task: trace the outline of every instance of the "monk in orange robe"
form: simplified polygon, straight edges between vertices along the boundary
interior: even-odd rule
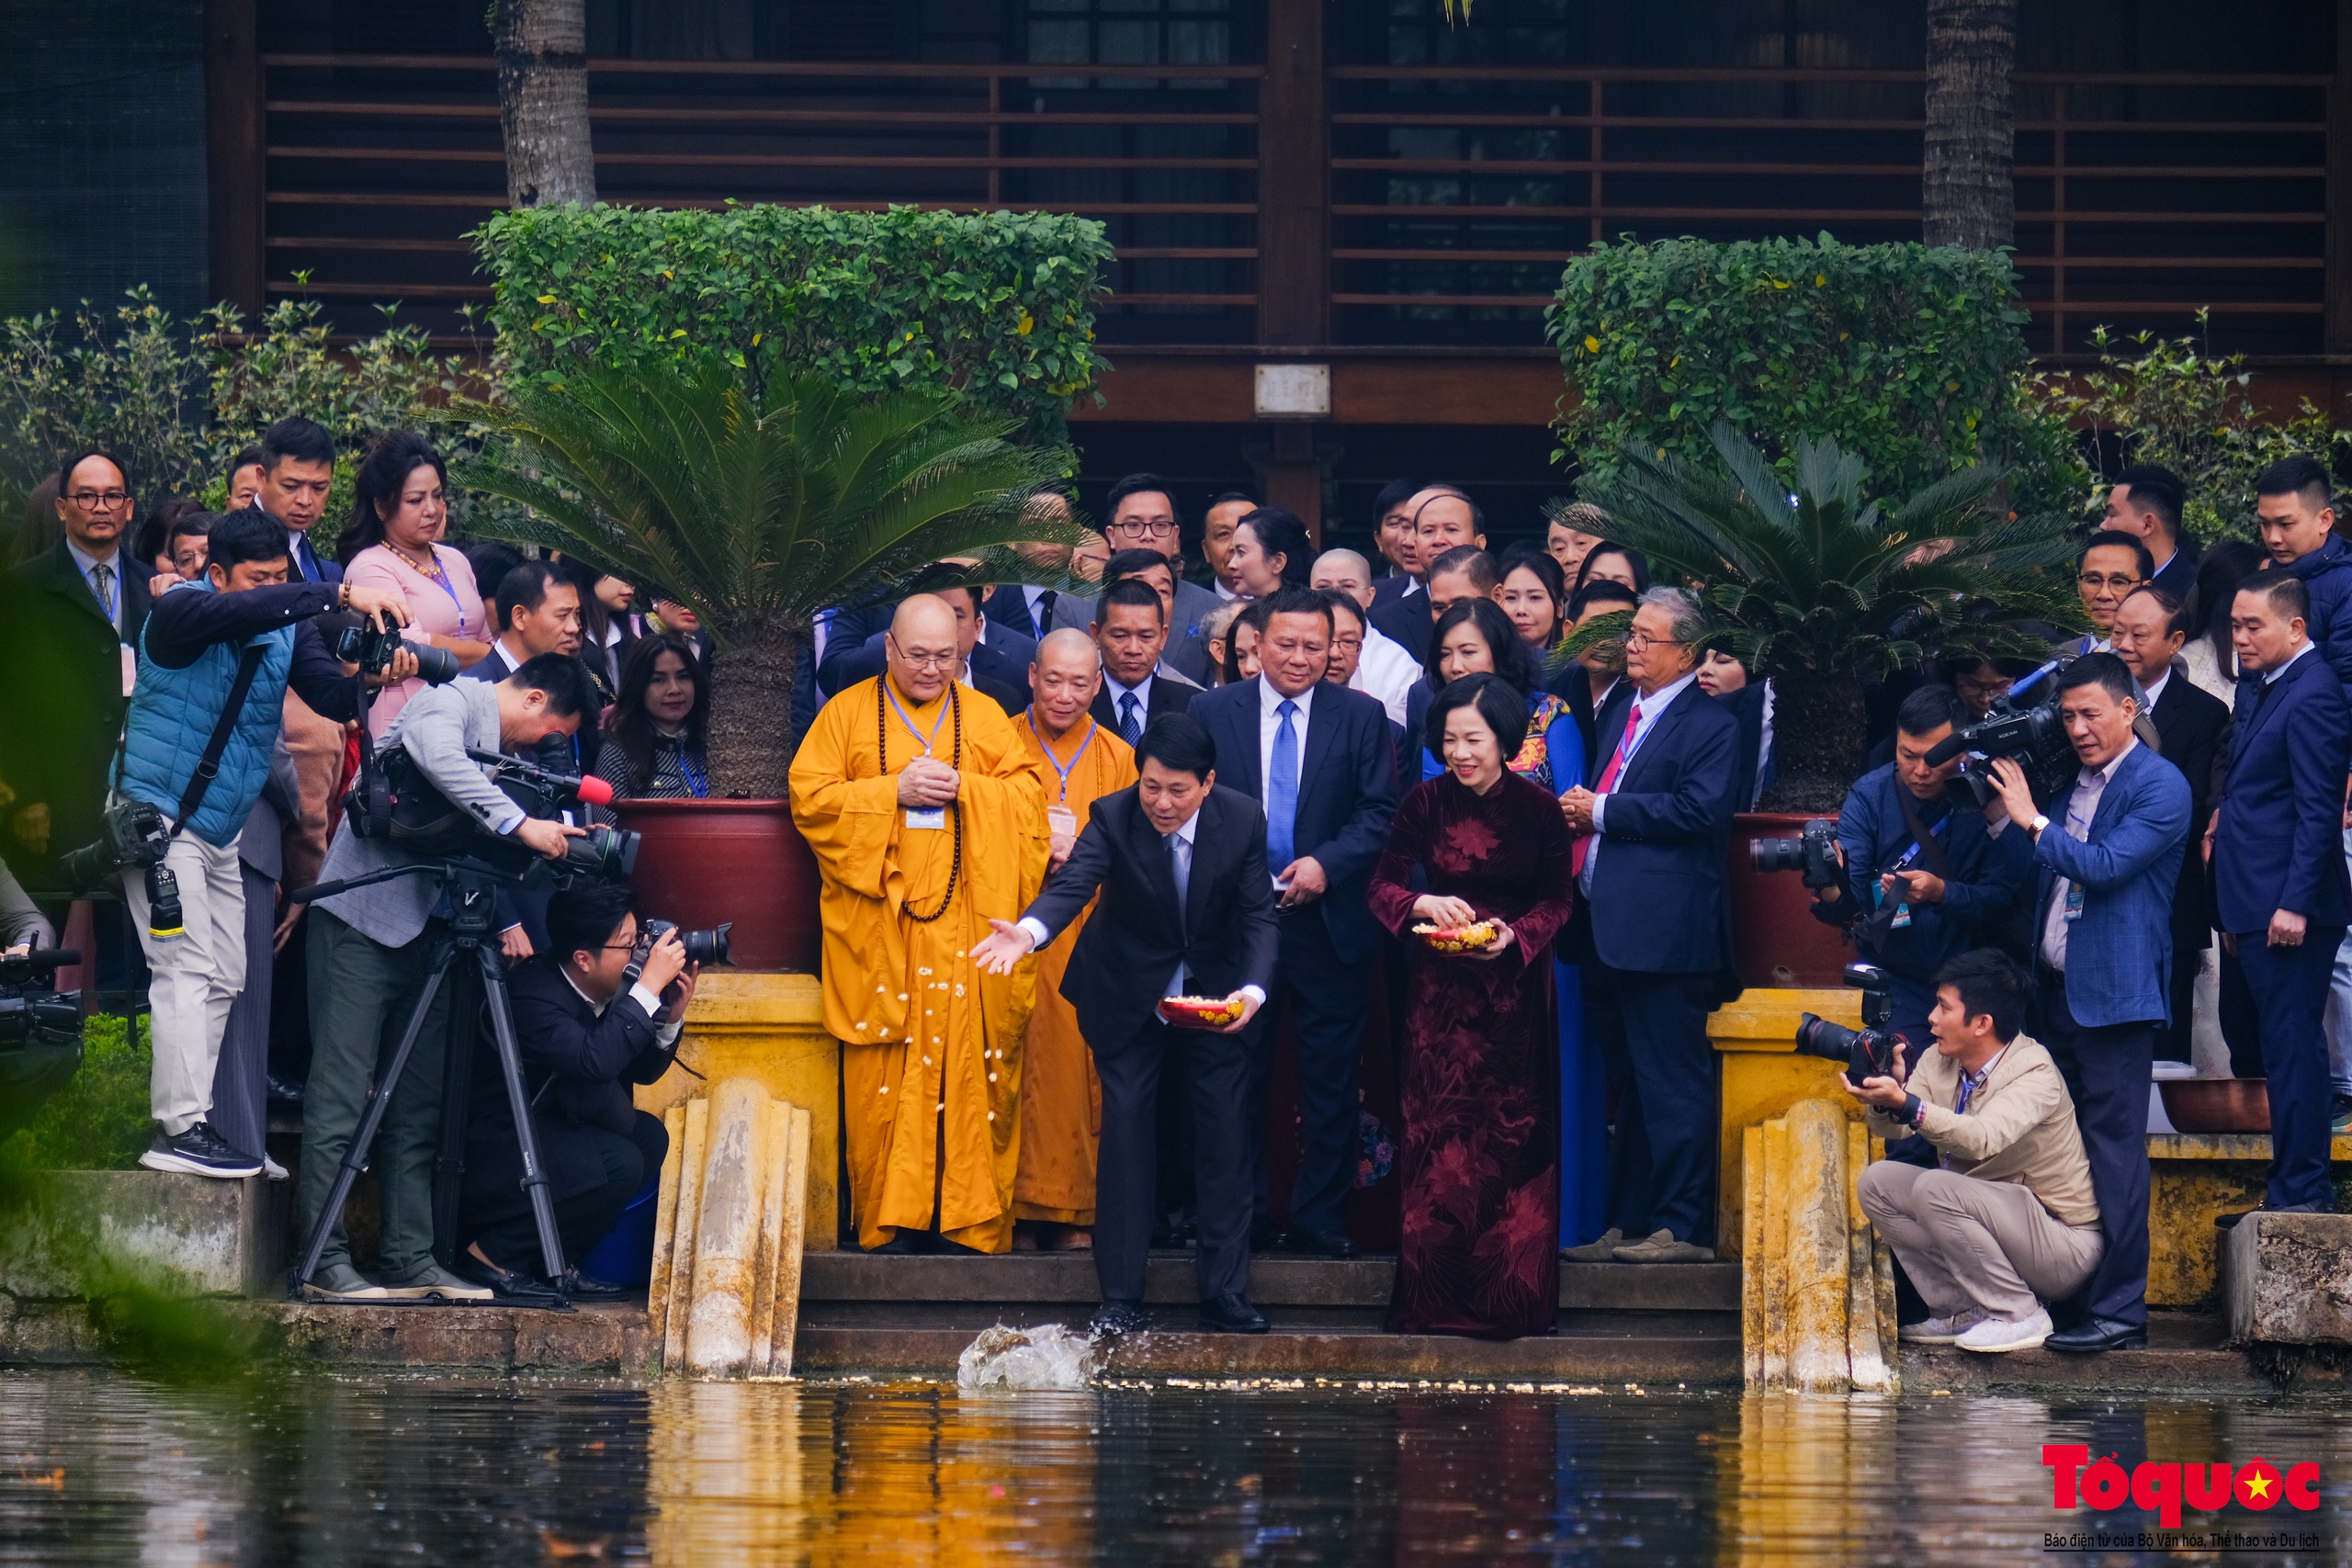
[[[956,616],[944,601],[924,593],[900,605],[886,640],[887,672],[838,693],[812,723],[789,771],[793,818],[820,863],[825,1026],[842,1043],[844,1121],[854,1217],[863,1247],[910,1250],[915,1232],[984,1253],[1011,1249],[1023,1034],[1035,996],[1035,964],[1004,976],[978,976],[966,955],[994,918],[1013,919],[1041,887],[1049,852],[1044,784],[1012,722],[997,704],[961,682]]]
[[[1082,1247],[1093,1219],[1101,1094],[1091,1052],[1079,1029],[1075,1009],[1059,990],[1084,914],[1036,957],[1036,995],[1027,1031],[1023,1068],[1019,1165],[1012,1198],[1015,1220],[1056,1224],[1045,1243],[1057,1250]],[[1018,723],[1023,739],[1047,780],[1046,807],[1054,867],[1058,867],[1089,821],[1091,803],[1136,782],[1132,748],[1089,715],[1102,681],[1099,653],[1085,633],[1065,629],[1050,633],[1038,646],[1029,673],[1033,702]]]

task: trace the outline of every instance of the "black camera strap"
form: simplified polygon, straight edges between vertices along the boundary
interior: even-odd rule
[[[1911,791],[1897,779],[1894,790],[1906,828],[1919,846],[1920,857],[1933,874],[1945,881],[1952,880],[1951,865],[1935,836],[1920,817]]]
[[[177,837],[200,806],[216,775],[267,649],[257,642],[243,649],[236,673],[221,713],[180,800],[171,834]]]

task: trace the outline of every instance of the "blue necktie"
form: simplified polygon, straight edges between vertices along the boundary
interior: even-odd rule
[[[1293,720],[1298,709],[1295,702],[1286,698],[1276,708],[1280,720],[1274,739],[1265,797],[1269,870],[1277,874],[1295,860],[1295,833],[1298,792],[1298,764],[1296,734]]]
[[[315,555],[305,534],[298,542],[299,564],[305,581],[315,582],[322,580]]]
[[[1133,692],[1122,693],[1120,703],[1120,728],[1122,737],[1131,747],[1140,740],[1143,728],[1137,716],[1137,699]]]

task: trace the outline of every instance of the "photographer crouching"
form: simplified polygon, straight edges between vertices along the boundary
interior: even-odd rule
[[[153,1169],[238,1179],[264,1170],[261,1149],[233,1147],[209,1121],[224,1029],[248,976],[246,890],[239,862],[240,836],[267,779],[288,689],[332,720],[358,717],[360,687],[327,647],[312,618],[342,609],[407,622],[407,607],[394,595],[342,583],[291,581],[287,530],[256,511],[223,518],[212,527],[206,574],[158,595],[141,633],[141,655],[108,803],[107,838],[65,858],[68,876],[86,886],[119,869],[152,974],[152,1111],[159,1131],[140,1164]],[[376,685],[418,673],[416,658],[403,651],[367,679]],[[236,1122],[258,1127],[259,1105]],[[263,1080],[258,1064],[249,1077],[257,1090]]]
[[[301,1232],[314,1232],[382,1065],[388,1063],[424,987],[434,948],[450,924],[442,889],[431,876],[412,874],[317,899],[308,939],[313,1058],[306,1095],[300,1197]],[[411,698],[384,734],[379,751],[402,751],[423,779],[486,834],[510,838],[547,859],[560,860],[582,829],[527,815],[468,752],[526,753],[549,736],[572,736],[594,696],[578,660],[553,653],[534,658],[497,683],[461,681],[427,688]],[[435,1260],[433,1192],[449,1026],[448,987],[436,987],[422,1030],[388,1106],[371,1156],[380,1184],[382,1284],[370,1282],[353,1267],[342,1225],[337,1224],[304,1288],[311,1300],[488,1300],[492,1288],[456,1276]],[[427,859],[398,837],[363,838],[355,833],[356,810],[347,812],[329,849],[322,877],[335,883]]]
[[[1994,832],[1982,811],[1955,806],[1947,788],[1962,766],[1960,756],[1933,766],[1926,759],[1939,744],[1973,719],[1951,687],[1926,684],[1905,697],[1897,714],[1894,760],[1857,780],[1839,810],[1836,843],[1844,878],[1837,886],[1815,888],[1815,918],[1853,927],[1859,951],[1884,971],[1893,1005],[1889,1027],[1918,1049],[1928,1042],[1939,970],[2008,917],[2020,900],[2030,872],[2030,842],[2022,832]]]
[[[1903,1341],[1997,1353],[2039,1348],[2053,1329],[2046,1303],[2070,1296],[2090,1278],[2106,1250],[2090,1172],[2065,1083],[2048,1050],[2021,1032],[2031,995],[2020,966],[1995,949],[1958,954],[1937,973],[1929,1024],[1935,1046],[1912,1066],[1897,1043],[1891,1075],[1840,1081],[1866,1108],[1870,1132],[1891,1140],[1918,1134],[1939,1153],[1937,1169],[1886,1159],[1867,1167],[1859,1179],[1859,1200],[1934,1315],[1899,1330]]]
[[[597,883],[554,895],[548,910],[548,950],[515,968],[509,983],[514,1026],[532,1111],[538,1162],[547,1174],[564,1256],[579,1259],[607,1234],[667,1153],[668,1138],[662,1121],[634,1107],[628,1085],[656,1082],[671,1066],[699,973],[675,929],[660,929],[659,940],[645,942],[626,886]],[[459,1235],[467,1241],[455,1262],[456,1271],[505,1297],[527,1299],[548,1293],[536,1276],[537,1241],[506,1083],[496,1054],[482,1050],[474,1058]],[[572,1269],[567,1294],[572,1300],[614,1299],[626,1291]]]

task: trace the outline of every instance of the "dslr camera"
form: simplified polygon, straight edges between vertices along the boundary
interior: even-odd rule
[[[523,843],[484,830],[469,812],[450,803],[401,747],[376,753],[352,793],[349,809],[355,836],[398,841],[417,856],[469,858],[488,863],[495,872],[522,882],[550,874],[557,886],[568,886],[579,876],[624,881],[632,874],[641,837],[637,832],[602,824],[590,826],[582,836],[568,838],[563,860],[548,863]],[[501,753],[468,750],[469,758],[490,768],[490,780],[531,818],[554,820],[583,805],[607,805],[614,796],[606,781],[570,773],[571,741],[559,734],[541,742],[537,762]]]
[[[429,684],[442,684],[455,679],[460,671],[455,654],[448,650],[405,639],[388,616],[361,616],[356,624],[344,628],[332,644],[333,654],[342,663],[358,665],[364,674],[381,675],[386,671],[395,653],[403,650],[413,653],[418,661],[420,677]]]
[[[1854,1031],[1809,1012],[1804,1013],[1794,1038],[1797,1054],[1845,1064],[1847,1078],[1858,1086],[1870,1077],[1892,1077],[1894,1045],[1902,1037],[1885,1031],[1893,1010],[1891,994],[1884,971],[1876,964],[1859,963],[1847,965],[1842,973],[1846,985],[1861,989],[1864,1029]]]
[[[2008,693],[1995,700],[1983,721],[1956,731],[1931,750],[1924,760],[1929,766],[1939,766],[1956,756],[1963,758],[1960,773],[1946,785],[1948,797],[1956,809],[1981,810],[1995,798],[1989,764],[1997,758],[2011,757],[2021,766],[2036,801],[2045,805],[2071,788],[2080,762],[2064,730],[2054,676],[2072,660],[2052,660],[2016,682]],[[2028,694],[2038,688],[2039,698]]]
[[[624,966],[624,987],[637,983],[654,945],[673,931],[678,933],[688,963],[707,965],[729,964],[732,921],[723,922],[710,931],[683,931],[673,922],[655,919],[647,919],[639,922],[639,934],[628,963]]]
[[[1823,890],[1841,886],[1845,874],[1837,853],[1837,822],[1833,819],[1819,818],[1804,823],[1800,838],[1750,839],[1751,867],[1760,873],[1800,871],[1804,886]]]
[[[124,797],[109,807],[103,816],[104,838],[62,857],[59,872],[73,890],[96,891],[110,875],[134,869],[143,870],[150,909],[148,919],[149,935],[156,941],[170,941],[184,936],[183,913],[175,874],[163,863],[173,838],[162,811],[148,802]]]

